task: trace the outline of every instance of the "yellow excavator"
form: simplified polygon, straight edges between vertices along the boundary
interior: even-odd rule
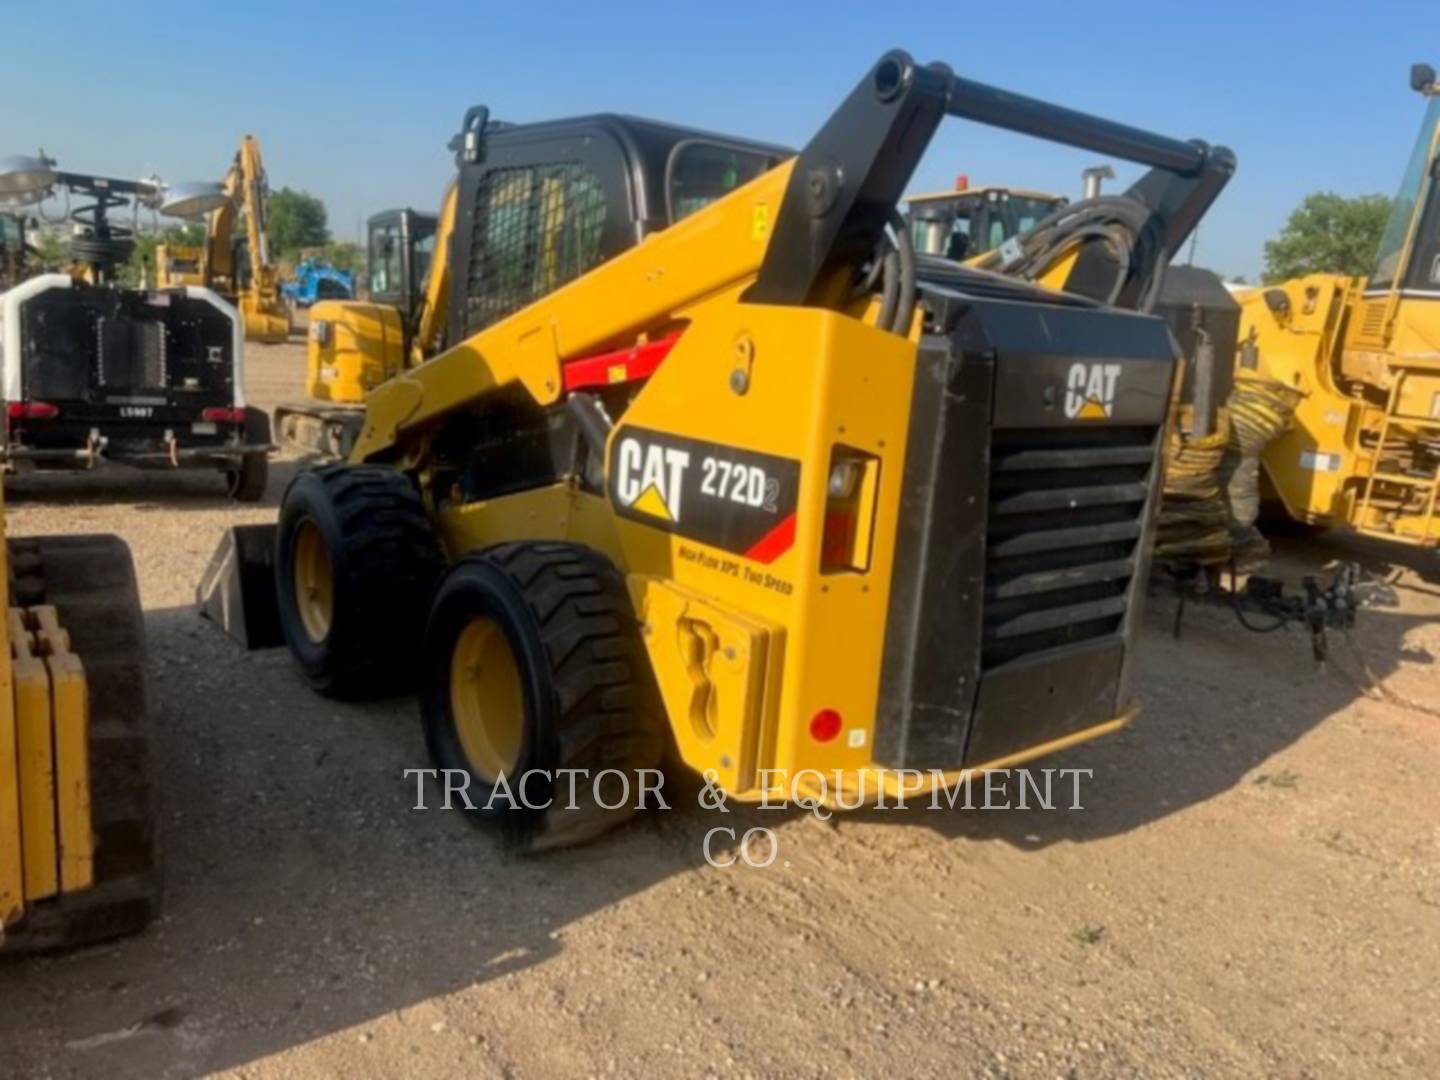
[[[297,474],[266,543],[230,541],[206,598],[212,615],[252,617],[268,602],[300,671],[319,692],[355,698],[418,682],[427,742],[448,787],[465,786],[474,816],[525,849],[584,840],[626,816],[666,750],[740,800],[788,795],[856,803],[955,784],[969,773],[1016,763],[1117,730],[1135,714],[1128,683],[1152,538],[1160,453],[1181,364],[1163,321],[1142,314],[1153,280],[1140,262],[1050,237],[1044,252],[1068,252],[1069,280],[1091,273],[1098,300],[916,254],[896,207],[921,156],[947,114],[1150,165],[1130,194],[1153,263],[1167,263],[1234,172],[1229,151],[1152,134],[975,83],[897,51],[884,55],[799,153],[658,122],[604,115],[493,129],[469,119],[461,135],[443,346],[372,390],[345,462]]]
[[[242,315],[246,340],[271,343],[287,341],[290,330],[289,312],[281,294],[278,268],[270,255],[268,231],[269,189],[258,140],[253,135],[245,135],[233,162],[220,185],[226,200],[208,214],[205,246],[159,245],[155,251],[157,283],[162,288],[191,284],[209,288],[234,303]],[[243,239],[235,235],[236,221],[243,216],[245,231]]]
[[[367,250],[368,297],[363,300],[323,300],[311,306],[309,313],[305,401],[283,403],[275,410],[275,427],[279,444],[324,457],[343,458],[362,426],[364,396],[384,381],[434,354],[442,344],[450,278],[447,253],[455,214],[454,186],[446,192],[439,215],[403,207],[372,215],[368,223]]]
[[[0,580],[7,581],[7,617],[0,621],[0,954],[64,948],[101,941],[142,929],[157,913],[159,888],[148,740],[143,627],[131,556],[125,544],[113,535],[16,538],[0,544]]]
[[[1440,466],[1440,86],[1433,66],[1415,65],[1410,86],[1426,100],[1425,113],[1371,273],[1363,278],[1317,273],[1244,293],[1237,378],[1252,373],[1278,380],[1301,394],[1293,425],[1261,458],[1269,491],[1293,520],[1320,526],[1338,526],[1401,543],[1431,547],[1440,542],[1440,523],[1436,519]]]

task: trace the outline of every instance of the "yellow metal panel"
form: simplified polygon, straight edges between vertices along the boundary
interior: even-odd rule
[[[451,237],[454,229],[458,199],[458,181],[451,181],[443,196],[434,239],[434,254],[425,284],[425,291],[411,349],[409,361],[412,365],[420,363],[439,349],[443,338],[451,285],[456,273],[449,259]]]
[[[698,770],[715,769],[720,783],[729,791],[742,792],[754,786],[762,739],[771,727],[778,681],[770,677],[781,661],[783,629],[709,601],[701,595],[658,579],[632,575],[628,581],[644,631],[644,639],[682,760]]]
[[[33,652],[41,656],[47,656],[53,653],[68,653],[70,649],[70,640],[68,632],[60,624],[57,609],[50,605],[39,605],[25,609],[23,618],[33,634],[34,645]]]
[[[89,759],[89,726],[87,685],[83,666],[78,657],[68,652],[57,652],[45,658],[51,682],[54,731],[56,819],[58,827],[60,885],[63,892],[72,892],[90,887],[94,880],[94,837],[92,829]]]
[[[482,501],[446,506],[436,518],[443,545],[453,558],[497,544],[522,538],[529,540],[568,540],[585,544],[618,561],[621,548],[615,531],[613,511],[603,498],[576,490],[567,484],[562,483]]]
[[[6,925],[18,920],[24,913],[24,888],[19,790],[18,738],[11,672],[10,626],[8,617],[0,621],[0,934]],[[9,581],[8,546],[5,539],[4,516],[0,511],[0,581]]]
[[[11,661],[8,643],[8,619],[0,623],[0,929],[21,917],[24,909],[24,887],[19,789],[18,741],[11,673]],[[5,545],[0,537],[0,571],[3,567]]]
[[[858,769],[870,766],[905,442],[916,357],[916,344],[846,316],[820,309],[738,305],[718,300],[695,310],[692,325],[625,414],[624,423],[685,436],[788,458],[801,463],[794,545],[768,566],[628,519],[616,520],[627,570],[663,579],[759,622],[786,627],[782,687],[773,750],[762,740],[758,769]],[[879,462],[873,550],[866,573],[820,574],[828,463],[837,442],[874,456]],[[807,731],[810,717],[824,708],[839,711],[846,727],[835,741],[818,744]],[[728,384],[738,339],[753,357],[746,393],[734,393]],[[697,745],[693,767],[721,769],[726,750],[717,743],[707,751]]]
[[[306,393],[316,400],[338,403],[357,404],[363,401],[366,393],[400,371],[403,366],[403,329],[398,311],[391,306],[359,301],[321,301],[310,308],[310,333],[307,348]]]
[[[16,714],[20,805],[26,900],[32,901],[54,895],[59,889],[58,864],[58,844],[55,809],[55,771],[49,675],[44,661],[31,655],[28,634],[16,634],[17,625],[24,629],[20,613],[12,609],[10,619],[15,710]]]

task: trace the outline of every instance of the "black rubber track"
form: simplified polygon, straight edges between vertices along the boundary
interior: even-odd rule
[[[85,671],[89,690],[92,817],[96,839],[94,888],[35,904],[0,948],[5,954],[66,948],[95,943],[142,930],[156,915],[159,907],[160,882],[145,670],[144,626],[129,547],[109,534],[16,539],[9,542],[12,605],[53,604]]]
[[[276,543],[276,583],[281,625],[292,654],[311,685],[320,692],[337,698],[358,699],[398,692],[413,687],[428,603],[445,564],[416,488],[405,474],[388,467],[338,464],[299,473],[289,485],[282,504]],[[325,641],[317,644],[308,638],[296,609],[293,570],[294,537],[307,518],[319,527],[330,555],[333,596],[331,630]]]
[[[449,674],[455,639],[469,618],[481,613],[504,627],[526,686],[526,731],[517,774],[529,770],[587,770],[590,780],[606,770],[618,770],[628,778],[629,799],[615,810],[596,801],[591,780],[577,782],[572,810],[568,780],[554,788],[537,783],[528,792],[534,805],[553,795],[554,807],[544,811],[482,808],[491,791],[472,775],[471,796],[478,808],[473,816],[482,823],[497,826],[508,843],[519,850],[539,850],[584,842],[634,815],[639,805],[641,770],[658,770],[666,741],[662,707],[623,577],[605,556],[582,545],[556,542],[522,542],[502,545],[457,561],[437,590],[426,633],[426,673],[422,696],[427,742],[438,768],[469,770],[450,715]],[[619,802],[620,779],[612,775],[601,796],[605,805]]]

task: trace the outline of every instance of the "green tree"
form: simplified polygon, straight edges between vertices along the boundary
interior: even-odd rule
[[[35,249],[38,269],[46,271],[61,271],[69,264],[69,244],[55,229],[48,229],[30,236],[29,242]]]
[[[1368,195],[1349,198],[1330,192],[1316,192],[1309,195],[1292,214],[1278,236],[1265,244],[1264,283],[1271,284],[1312,273],[1336,273],[1358,276],[1367,274],[1371,269],[1391,207],[1391,199],[1382,195]]]
[[[283,187],[271,194],[269,202],[269,235],[272,252],[275,257],[292,257],[305,248],[324,247],[330,240],[325,206],[322,200],[306,192]]]

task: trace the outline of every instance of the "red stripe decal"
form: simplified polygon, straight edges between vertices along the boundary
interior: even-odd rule
[[[590,387],[612,385],[647,378],[660,366],[680,336],[678,331],[656,341],[648,342],[629,348],[565,362],[563,373],[565,390],[570,391]]]
[[[795,539],[796,523],[796,513],[792,512],[746,551],[745,557],[763,564],[770,564],[792,547]]]

